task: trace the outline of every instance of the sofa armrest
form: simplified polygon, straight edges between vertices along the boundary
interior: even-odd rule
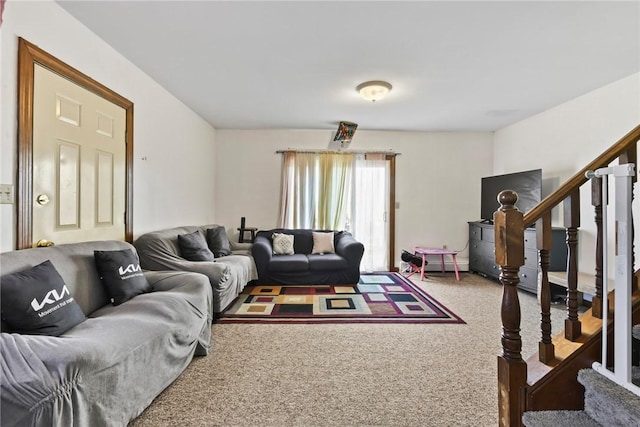
[[[146,271],[143,273],[152,287],[153,292],[179,290],[187,297],[196,299],[192,303],[192,308],[200,312],[208,318],[208,324],[211,324],[213,317],[213,293],[209,278],[204,275],[199,273],[179,271]]]
[[[144,275],[152,288],[153,292],[160,291],[169,291],[182,285],[187,282],[199,281],[202,276],[200,273],[196,273],[179,271],[144,271]],[[211,288],[210,285],[207,287]]]
[[[349,233],[344,232],[337,237],[335,247],[336,253],[342,256],[346,259],[350,266],[355,266],[359,269],[360,264],[364,251],[364,245],[358,241]]]
[[[269,239],[265,236],[257,236],[254,241],[251,249],[254,260],[258,273],[258,277],[265,277],[267,270],[268,265],[273,255],[273,251],[271,243]]]
[[[190,261],[177,257],[169,259],[161,257],[155,258],[157,254],[148,254],[147,259],[155,261],[155,271],[177,271],[201,273],[208,277],[212,286],[216,287],[221,283],[227,280],[230,273],[229,268],[226,264],[213,261]]]

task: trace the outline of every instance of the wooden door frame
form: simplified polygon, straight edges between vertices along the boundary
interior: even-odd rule
[[[394,264],[395,262],[395,239],[396,201],[395,185],[396,183],[396,154],[391,155],[386,155],[385,157],[389,162],[389,230],[389,250],[388,271],[400,271]]]
[[[32,224],[33,220],[33,132],[34,90],[34,66],[38,64],[89,91],[124,109],[126,113],[125,136],[126,151],[125,184],[125,240],[131,243],[133,239],[133,103],[115,92],[22,38],[18,39],[18,105],[17,152],[16,233],[16,249],[30,248],[33,244]]]

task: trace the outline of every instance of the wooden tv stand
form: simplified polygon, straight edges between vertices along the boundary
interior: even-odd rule
[[[499,279],[500,268],[495,261],[495,240],[493,224],[476,221],[477,222],[469,222],[469,271],[494,279]],[[537,280],[539,268],[538,252],[536,245],[536,231],[534,227],[524,230],[525,263],[519,270],[520,281],[519,288],[532,293],[537,293]],[[552,248],[550,254],[550,262],[549,271],[566,271],[567,253],[565,228],[555,227],[552,230]]]

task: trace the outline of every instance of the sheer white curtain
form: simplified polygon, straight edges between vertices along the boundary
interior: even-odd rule
[[[364,244],[365,250],[361,265],[361,271],[386,271],[388,267],[389,238],[387,220],[388,208],[388,188],[389,164],[384,155],[369,155],[356,155],[354,173],[352,203],[351,213],[349,219],[349,227],[355,238]]]
[[[339,230],[344,229],[348,212],[351,186],[354,156],[350,154],[319,154],[319,164],[320,188],[318,200],[318,208],[314,220],[313,227],[318,229]]]
[[[312,153],[285,152],[283,155],[283,164],[281,188],[280,228],[312,228],[314,214],[316,203],[319,180],[316,171],[316,164],[317,156]]]
[[[353,163],[353,154],[348,154],[284,152],[281,192],[280,226],[284,228],[302,228],[331,229],[335,230],[344,229],[348,210],[351,187]]]

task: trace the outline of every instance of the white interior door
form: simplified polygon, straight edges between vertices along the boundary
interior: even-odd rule
[[[352,200],[353,206],[351,218],[351,227],[355,238],[363,243],[365,249],[361,264],[361,271],[387,271],[389,267],[389,202],[390,168],[389,161],[384,159],[368,158],[363,157],[356,159],[354,173],[354,186]]]
[[[34,246],[40,241],[67,243],[94,240],[125,240],[126,179],[126,144],[125,140],[126,114],[124,109],[54,73],[37,64],[34,71],[33,152],[33,240]]]

